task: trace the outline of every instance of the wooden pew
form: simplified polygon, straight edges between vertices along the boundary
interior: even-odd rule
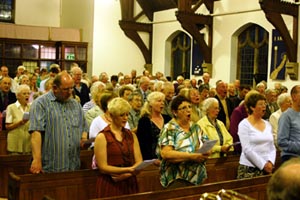
[[[0,197],[7,197],[8,193],[8,182],[9,172],[14,172],[14,174],[20,175],[24,174],[28,174],[31,162],[31,155],[0,155]],[[93,153],[93,151],[89,150],[84,150],[80,152],[81,165],[81,169],[91,169],[91,165]]]
[[[7,153],[7,133],[9,132],[5,131],[0,131],[0,155],[6,155]]]
[[[218,159],[211,159],[207,161],[207,168],[208,178],[204,183],[210,183],[218,181],[225,181],[232,180],[236,179],[236,175],[237,171],[239,156],[227,156],[229,157]],[[139,188],[139,192],[157,191],[163,189],[159,181],[160,176],[158,167],[152,165],[147,168],[143,171],[137,176]],[[57,182],[61,182],[60,179],[50,182],[43,182],[48,178],[44,178],[46,179],[33,180],[39,183],[40,188],[44,187],[46,192],[48,186]],[[29,182],[30,178],[35,179],[35,175],[29,176],[31,175],[20,175],[18,180],[23,180],[23,176]],[[24,187],[21,185],[27,183],[22,181],[18,184]],[[18,189],[20,196],[22,193]],[[276,159],[279,160],[279,154]],[[15,180],[17,176],[13,175]],[[54,189],[55,191],[54,186],[50,186]],[[47,173],[45,176],[49,176]],[[17,183],[16,181],[11,183]],[[11,185],[11,189],[14,187]],[[26,186],[28,190],[29,186]],[[61,190],[59,187],[57,190]],[[63,177],[64,172],[61,176]],[[39,177],[44,176],[43,174]],[[63,184],[60,185],[63,187]],[[60,176],[56,176],[60,178]],[[67,182],[64,183],[67,184]],[[79,173],[81,172],[76,172]],[[34,187],[33,190],[34,192]]]
[[[233,190],[235,191],[253,198],[257,200],[267,200],[266,191],[266,186],[271,176],[270,175],[249,179],[237,180],[225,181],[213,183],[209,183],[198,186],[187,187],[170,190],[165,190],[149,192],[141,193],[134,194],[115,197],[105,198],[97,198],[100,200],[111,200],[115,199],[122,200],[137,200],[144,199],[167,200],[198,200],[202,194],[206,192],[211,193],[215,193],[222,189],[229,190]]]
[[[11,171],[8,184],[8,199],[15,200],[32,200],[41,199],[46,195],[57,200],[61,199],[62,200],[66,199],[79,200],[91,199],[96,197],[96,182],[98,170],[92,170],[87,169],[78,171],[70,172],[58,173],[40,174],[28,174],[17,176]]]
[[[79,171],[61,173],[41,174],[36,175],[30,174],[17,176],[10,171],[9,186],[9,194],[8,199],[21,200],[30,200],[41,199],[46,195],[56,200],[63,199],[67,199],[82,200],[95,198],[96,177],[99,172],[96,170],[83,170]],[[111,199],[128,200],[153,199],[160,200],[167,199],[184,200],[188,199],[189,200],[199,199],[202,193],[208,192],[211,193],[215,193],[221,189],[230,189],[249,196],[258,200],[266,200],[266,185],[270,177],[269,175],[261,177],[250,179],[225,181],[213,183],[208,183],[198,186],[194,186],[186,188],[181,188],[173,190],[164,190],[147,192],[108,198],[102,198],[100,199],[113,200]]]

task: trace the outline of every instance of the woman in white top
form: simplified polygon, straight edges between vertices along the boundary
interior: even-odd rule
[[[249,178],[272,173],[273,168],[275,163],[276,153],[276,149],[274,143],[272,132],[272,128],[269,122],[262,119],[266,111],[266,100],[264,96],[260,93],[251,91],[248,98],[244,101],[248,112],[248,117],[241,121],[238,127],[238,133],[240,140],[242,148],[242,153],[240,157],[239,165],[238,170],[238,179]]]
[[[29,114],[28,114],[30,107],[29,101],[30,91],[30,86],[23,84],[18,87],[16,91],[16,95],[17,99],[16,103],[11,104],[7,107],[6,114],[6,128],[9,132],[7,138],[7,150],[9,154],[31,154],[31,148],[30,135],[28,131],[29,125]]]

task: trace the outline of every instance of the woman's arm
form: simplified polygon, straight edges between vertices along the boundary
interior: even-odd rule
[[[174,163],[182,162],[186,161],[190,161],[199,162],[199,163],[203,162],[208,158],[209,154],[192,153],[186,152],[181,152],[174,150],[173,146],[167,145],[168,146],[163,146],[161,150],[161,157],[169,162]]]
[[[103,173],[113,175],[127,173],[133,173],[134,171],[134,167],[120,167],[112,166],[107,164],[107,142],[105,137],[103,133],[99,133],[101,134],[98,134],[95,140],[94,148],[94,152],[99,170]]]
[[[134,168],[140,164],[143,160],[143,159],[140,149],[139,142],[136,135],[133,133],[132,133],[134,141],[134,148],[133,146],[134,154],[135,164],[133,166]]]

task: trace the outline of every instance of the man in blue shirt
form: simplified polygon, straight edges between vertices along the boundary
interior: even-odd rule
[[[88,128],[81,105],[76,100],[72,98],[72,94],[74,87],[74,81],[70,75],[65,71],[56,76],[53,82],[52,90],[41,96],[32,103],[30,111],[30,125],[29,130],[31,134],[31,139],[33,160],[30,169],[31,173],[70,171],[80,169],[80,146],[82,141],[87,139],[87,134]]]
[[[278,145],[281,150],[281,158],[283,163],[293,157],[300,157],[300,102],[300,85],[297,85],[292,88],[291,93],[292,102],[292,107],[282,113],[281,117],[279,118],[278,129]]]

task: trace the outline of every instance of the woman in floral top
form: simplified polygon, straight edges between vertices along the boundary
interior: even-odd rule
[[[211,152],[207,152],[203,154],[195,152],[202,146],[202,140],[204,137],[199,125],[191,122],[191,102],[186,98],[180,95],[172,100],[171,108],[174,118],[164,126],[160,134],[158,145],[158,156],[161,160],[161,177],[160,181],[163,187],[168,188],[174,188],[197,185],[201,184],[207,176],[205,166],[205,162]]]

